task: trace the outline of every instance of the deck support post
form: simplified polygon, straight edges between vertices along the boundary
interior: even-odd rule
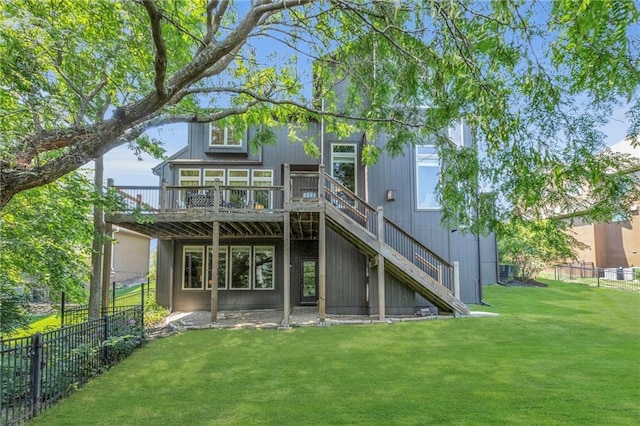
[[[384,257],[381,252],[381,247],[379,247],[377,257],[377,274],[378,296],[379,320],[383,321],[386,317],[385,284],[385,274]],[[384,222],[383,207],[378,205],[377,210],[377,238],[380,245],[384,242]]]
[[[218,286],[219,276],[218,278],[220,243],[220,224],[218,221],[214,221],[212,225],[212,256],[211,285],[211,322],[213,323],[217,322],[218,312],[218,299],[219,295]],[[206,252],[205,254],[205,265],[206,263]]]
[[[324,211],[319,211],[318,260],[318,287],[319,292],[318,307],[319,323],[323,325],[326,321],[326,216]]]
[[[318,309],[319,323],[323,325],[326,321],[326,214],[324,210],[325,192],[324,165],[320,163],[319,167],[318,180],[318,198],[323,207],[319,213],[318,257],[318,292]]]
[[[291,285],[290,281],[291,269],[291,221],[289,208],[289,204],[291,196],[291,189],[290,166],[287,162],[284,166],[284,174],[283,178],[284,190],[284,204],[285,208],[284,215],[284,224],[283,267],[283,285],[284,289],[283,293],[283,319],[281,327],[285,329],[289,327],[291,310],[290,301]]]
[[[290,230],[291,226],[290,217],[290,212],[285,210],[284,217],[284,236],[283,277],[284,284],[283,307],[283,321],[281,326],[285,328],[289,328],[291,306],[290,305],[290,299],[291,287],[290,283],[291,267],[291,255],[290,251],[291,247]]]
[[[453,271],[453,287],[454,297],[459,300],[461,300],[460,297],[461,297],[460,292],[460,280],[459,267],[459,263],[458,261],[454,261],[453,263],[452,261]],[[460,313],[456,310],[454,310],[453,315],[454,313],[454,317],[459,317]]]

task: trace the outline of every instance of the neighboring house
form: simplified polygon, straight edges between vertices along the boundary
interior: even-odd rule
[[[135,283],[146,282],[147,276],[149,272],[150,258],[150,247],[151,237],[128,229],[123,227],[114,227],[112,237],[115,241],[112,248],[111,274],[111,281],[119,283]]]
[[[572,228],[575,238],[589,247],[578,251],[577,257],[580,261],[593,262],[596,267],[605,268],[640,266],[640,217],[638,213],[639,204],[633,205],[629,214],[629,218],[621,217],[609,223],[585,223],[579,220],[575,221]],[[633,147],[631,139],[626,139],[610,147],[613,152],[628,154],[640,159],[640,147]]]
[[[481,238],[441,227],[439,206],[433,195],[441,165],[434,145],[407,147],[405,154],[394,158],[383,156],[375,166],[361,166],[363,143],[385,144],[385,139],[369,141],[361,131],[343,139],[322,131],[321,123],[311,123],[302,137],[313,136],[323,155],[317,160],[306,155],[300,143],[290,143],[288,125],[274,129],[278,143],[252,152],[247,145],[256,128],[242,134],[213,124],[189,124],[187,146],[153,169],[162,184],[162,188],[115,187],[125,205],[122,212],[108,216],[109,223],[157,238],[157,302],[175,311],[210,310],[215,321],[218,309],[288,309],[297,305],[317,305],[321,322],[327,313],[344,314],[413,314],[426,307],[437,307],[439,311],[462,315],[470,313],[466,304],[481,303],[483,285],[497,282],[496,240],[493,234]],[[472,144],[469,130],[460,125],[450,136],[459,145]]]

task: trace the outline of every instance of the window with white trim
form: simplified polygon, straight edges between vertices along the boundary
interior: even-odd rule
[[[251,289],[250,273],[251,271],[251,246],[231,246],[230,249],[230,289]]]
[[[215,181],[218,180],[220,181],[220,185],[224,185],[225,183],[226,171],[223,169],[203,169],[204,174],[203,179],[203,186],[214,186]]]
[[[227,281],[228,247],[222,245],[219,249],[218,274],[218,289],[227,289]],[[207,289],[212,289],[212,282],[213,248],[209,245],[207,252]]]
[[[268,289],[274,289],[274,255],[275,251],[273,246],[256,246],[254,249],[254,254],[253,258],[254,262],[253,284],[253,288],[257,290]]]
[[[273,186],[273,170],[265,169],[253,169],[251,172],[251,186]],[[255,208],[260,208],[271,209],[273,201],[272,196],[273,190],[253,190],[252,199]]]
[[[440,162],[437,149],[434,145],[421,145],[416,147],[416,203],[418,209],[439,209],[440,205],[437,199],[436,191],[436,187],[438,183],[440,174]]]
[[[355,193],[357,189],[357,175],[356,171],[357,157],[357,145],[353,144],[331,144],[331,176],[342,185]]]
[[[186,290],[203,289],[204,275],[203,277],[204,269],[204,246],[185,246],[183,253],[183,279],[182,288]]]
[[[209,123],[209,146],[216,147],[238,147],[242,146],[243,140],[239,132],[236,132],[234,128],[230,126],[221,126],[215,123]]]
[[[178,182],[179,186],[200,186],[201,178],[200,179],[201,174],[201,170],[199,169],[183,168],[179,170],[179,178]]]

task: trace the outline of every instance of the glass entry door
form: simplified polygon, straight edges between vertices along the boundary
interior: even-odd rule
[[[301,304],[316,304],[318,299],[318,290],[317,267],[317,259],[301,259],[301,299]]]

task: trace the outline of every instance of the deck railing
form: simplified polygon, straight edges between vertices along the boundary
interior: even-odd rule
[[[453,292],[454,288],[454,275],[453,266],[426,247],[386,217],[384,219],[384,235],[383,241],[435,280]],[[378,215],[377,210],[355,194],[329,176],[325,174],[325,199],[353,219],[374,236],[378,237],[377,219]]]
[[[245,211],[250,210],[273,211],[282,210],[286,199],[297,202],[318,201],[323,195],[326,202],[330,203],[356,222],[378,239],[378,211],[348,188],[325,173],[321,165],[319,171],[286,171],[284,176],[289,178],[285,186],[248,186],[220,185],[218,181],[212,186],[181,186],[141,187],[124,186],[112,187],[111,192],[117,201],[122,212],[193,211]],[[453,266],[426,247],[387,218],[384,218],[384,233],[382,240],[435,280],[450,290],[454,292],[454,279]],[[321,182],[319,176],[324,176]]]
[[[281,210],[283,206],[283,186],[246,186],[226,185],[204,186],[172,186],[164,185],[160,187],[142,186],[112,186],[108,188],[110,196],[117,212],[125,213],[130,212],[153,213],[169,211],[240,211],[253,210],[270,211]]]
[[[325,200],[339,209],[345,214],[350,217],[371,233],[377,237],[378,233],[377,226],[377,210],[371,206],[365,201],[354,193],[349,189],[332,178],[325,174],[324,182],[325,182]]]

